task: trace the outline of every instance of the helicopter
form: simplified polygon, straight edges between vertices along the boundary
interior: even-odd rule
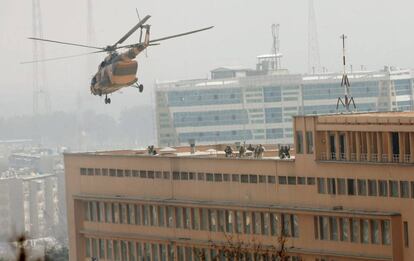
[[[110,104],[111,100],[107,95],[126,87],[135,87],[142,93],[144,86],[138,83],[138,79],[136,75],[138,68],[138,64],[135,59],[139,54],[150,46],[159,45],[161,41],[196,33],[212,29],[214,26],[207,27],[196,30],[151,40],[150,37],[150,25],[146,23],[152,16],[148,15],[141,20],[114,44],[103,47],[99,47],[74,43],[66,42],[34,37],[29,37],[30,40],[40,41],[86,48],[97,49],[97,51],[76,55],[52,58],[27,62],[23,63],[33,63],[50,61],[70,58],[99,53],[107,53],[107,55],[99,65],[98,70],[92,78],[90,84],[90,88],[91,94],[101,96],[105,95],[105,104]],[[120,46],[123,43],[133,34],[138,30],[140,30],[139,42],[132,44]],[[128,49],[125,51],[118,54],[118,49]],[[145,34],[144,41],[141,40],[145,29]]]

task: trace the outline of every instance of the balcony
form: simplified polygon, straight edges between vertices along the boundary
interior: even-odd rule
[[[411,160],[411,154],[406,154],[402,155],[398,154],[392,154],[390,160],[388,154],[382,154],[372,153],[374,154],[361,153],[358,155],[355,153],[350,153],[348,160],[346,153],[341,153],[337,155],[336,153],[329,153],[328,156],[325,152],[321,152],[318,158],[321,161],[347,162],[355,162],[378,163],[397,163],[414,164]]]

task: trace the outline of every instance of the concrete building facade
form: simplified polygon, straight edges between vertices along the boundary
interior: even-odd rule
[[[144,151],[118,151],[65,154],[65,167],[70,255],[70,260],[170,260],[200,260],[200,252],[209,260],[218,257],[225,261],[225,256],[214,245],[226,244],[229,234],[234,240],[246,242],[257,242],[265,247],[276,246],[281,235],[287,242],[288,260],[327,261],[369,261],[376,260],[403,261],[414,260],[414,203],[414,113],[391,112],[387,113],[373,113],[301,116],[293,118],[295,157],[281,160],[274,149],[267,148],[262,158],[244,157],[225,157],[221,145],[197,146],[193,152],[187,147],[163,150],[157,155],[149,155]],[[261,260],[270,260],[271,253],[261,255]],[[247,260],[253,260],[255,256],[246,255]]]

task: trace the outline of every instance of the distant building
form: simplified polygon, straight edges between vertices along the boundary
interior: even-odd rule
[[[288,261],[409,261],[414,260],[414,112],[370,113],[299,116],[293,118],[294,157],[287,159],[278,158],[277,147],[265,145],[263,155],[254,157],[249,151],[241,158],[236,147],[225,157],[226,145],[203,145],[156,149],[157,155],[140,150],[64,154],[65,167],[70,255],[70,260],[200,260],[200,252],[209,260],[217,257],[225,261],[225,254],[220,249],[228,234],[236,241],[261,243],[262,249],[260,260],[273,260],[271,253],[264,251],[275,245],[280,235],[287,238]],[[255,260],[250,251],[245,260]]]
[[[269,70],[272,58],[268,55],[258,56],[258,62],[256,70],[228,67],[221,67],[211,71],[211,79],[201,79],[156,83],[156,115],[158,142],[159,146],[170,146],[187,145],[189,140],[195,140],[196,144],[225,143],[239,141],[249,143],[293,143],[293,137],[291,124],[293,116],[336,112],[337,97],[344,95],[344,90],[340,85],[342,75],[335,73],[327,73],[312,75],[289,74],[287,70]],[[355,71],[348,74],[351,84],[351,93],[355,99],[358,112],[378,111],[412,110],[413,104],[414,74],[408,70],[387,67],[380,71]]]

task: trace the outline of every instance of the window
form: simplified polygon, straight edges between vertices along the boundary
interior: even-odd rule
[[[173,172],[173,180],[180,180],[180,173],[178,172]]]
[[[197,208],[193,209],[193,208],[191,209],[192,213],[192,218],[193,220],[192,225],[192,229],[195,230],[199,230],[200,228],[200,210]]]
[[[307,180],[307,185],[315,185],[315,178],[313,177],[308,177]]]
[[[213,181],[214,179],[214,177],[212,173],[206,173],[206,181]]]
[[[249,182],[252,183],[257,183],[258,181],[257,175],[249,175]]]
[[[279,184],[287,184],[287,180],[286,176],[278,176],[278,180]]]
[[[166,171],[164,171],[163,174],[163,178],[166,179],[170,179],[170,172]]]
[[[155,177],[158,179],[162,179],[163,177],[162,176],[162,172],[160,171],[156,171],[155,173]]]
[[[275,184],[276,182],[275,176],[267,176],[267,182],[270,184]]]
[[[278,236],[279,234],[279,226],[280,224],[279,219],[279,215],[275,213],[270,213],[270,227],[271,235],[274,236]]]
[[[263,213],[259,212],[253,212],[253,214],[254,222],[253,220],[254,226],[254,234],[261,234],[263,233],[262,229]]]
[[[176,207],[175,209],[176,225],[177,228],[182,228],[183,226],[183,208],[181,207]]]
[[[85,238],[86,252],[86,257],[91,257],[91,251],[90,240],[89,238]]]
[[[105,258],[105,241],[103,239],[99,239],[99,257],[103,259]]]
[[[135,205],[135,224],[140,225],[142,224],[141,209],[141,205]]]
[[[240,180],[240,175],[236,174],[232,174],[232,181],[235,182],[239,182]]]
[[[330,217],[329,220],[330,236],[330,240],[338,241],[338,227],[337,218],[335,217]]]
[[[87,175],[87,169],[85,168],[80,168],[80,174],[83,175]]]
[[[214,176],[214,181],[217,182],[222,182],[223,181],[222,174],[218,173],[215,173]]]
[[[250,234],[251,232],[251,213],[249,212],[243,212],[243,216],[245,227],[245,232],[246,234]]]
[[[325,179],[323,178],[317,178],[317,183],[318,187],[317,189],[319,194],[324,194],[326,193],[325,186]]]
[[[393,197],[397,197],[399,196],[398,189],[398,183],[399,182],[395,181],[390,180],[389,182],[389,186],[390,196]]]
[[[378,244],[380,243],[379,228],[379,221],[377,220],[371,220],[371,240],[373,244]]]
[[[95,169],[95,175],[100,176],[101,176],[101,169],[97,169],[99,168]]]
[[[407,181],[400,181],[400,197],[403,198],[408,198],[409,196],[409,182]]]
[[[296,185],[296,177],[292,176],[289,176],[288,179],[288,184],[291,185]]]
[[[310,131],[306,131],[306,149],[308,154],[312,154],[313,152],[313,133]]]
[[[369,220],[364,219],[362,220],[361,221],[361,234],[362,232],[361,238],[361,242],[365,244],[368,244],[369,242]]]
[[[209,220],[210,228],[209,230],[214,232],[217,231],[217,218],[216,211],[214,210],[208,209]]]
[[[379,196],[383,197],[387,197],[388,195],[388,190],[387,181],[383,180],[379,180],[378,182],[379,192]]]
[[[411,198],[414,198],[414,181],[411,181]]]
[[[185,208],[183,209],[184,211],[184,228],[189,229],[191,228],[191,209],[189,208]]]
[[[337,181],[338,195],[345,195],[346,193],[346,186],[345,179],[341,178],[338,178]]]
[[[249,176],[247,175],[241,175],[241,183],[248,183],[249,181],[248,182]]]
[[[155,178],[154,173],[154,171],[148,171],[147,174],[147,178],[154,179]]]
[[[328,240],[328,225],[329,227],[328,217],[319,216],[319,238],[322,240]]]
[[[390,221],[388,220],[383,220],[381,223],[382,242],[382,244],[386,245],[390,245],[391,241],[390,234]]]
[[[336,182],[335,178],[327,178],[328,188],[328,194],[333,195],[337,194],[336,193]]]
[[[223,181],[227,182],[230,181],[230,175],[228,174],[223,174]]]
[[[297,183],[301,185],[305,185],[306,183],[306,178],[304,177],[297,177]]]
[[[167,208],[167,227],[171,227],[170,228],[174,227],[174,208],[169,206]]]
[[[197,173],[197,180],[202,181],[204,181],[205,178],[204,173]]]
[[[407,249],[409,247],[409,243],[408,222],[404,221],[406,222],[403,222],[404,238],[404,245]]]
[[[362,180],[358,179],[357,181],[358,189],[358,195],[361,196],[366,196],[367,194],[367,189],[366,180]]]
[[[208,214],[208,210],[204,208],[201,209],[200,226],[201,230],[208,230],[208,220],[209,216]]]
[[[109,169],[109,176],[114,177],[116,176],[116,170],[114,169]]]
[[[112,257],[113,250],[112,252],[113,248],[113,245],[111,240],[107,240],[106,242],[107,246],[106,245],[107,251],[107,259],[111,260],[113,256]]]
[[[296,153],[298,154],[302,154],[303,152],[303,140],[302,131],[296,131]]]
[[[102,175],[104,176],[108,176],[108,169],[102,169]]]
[[[259,183],[266,183],[266,176],[261,175],[257,176],[259,177]]]
[[[368,195],[371,196],[377,196],[377,184],[376,180],[368,180]]]
[[[124,170],[124,176],[126,177],[130,177],[131,175],[131,170]]]
[[[229,233],[233,233],[234,213],[235,212],[227,210],[225,211],[226,219],[226,232]]]
[[[341,218],[339,219],[340,225],[340,234],[341,232],[340,240],[343,241],[348,241],[349,239],[349,219],[347,218]]]
[[[285,236],[290,237],[292,235],[291,226],[291,218],[289,214],[282,214],[282,234]]]
[[[356,195],[356,191],[355,180],[353,179],[347,179],[347,189],[348,195]]]
[[[124,175],[124,171],[122,169],[118,169],[116,170],[117,176],[118,177],[123,177]]]
[[[359,242],[360,224],[359,220],[357,219],[351,219],[351,242],[357,243]]]
[[[243,233],[243,213],[240,211],[236,211],[236,233]]]

